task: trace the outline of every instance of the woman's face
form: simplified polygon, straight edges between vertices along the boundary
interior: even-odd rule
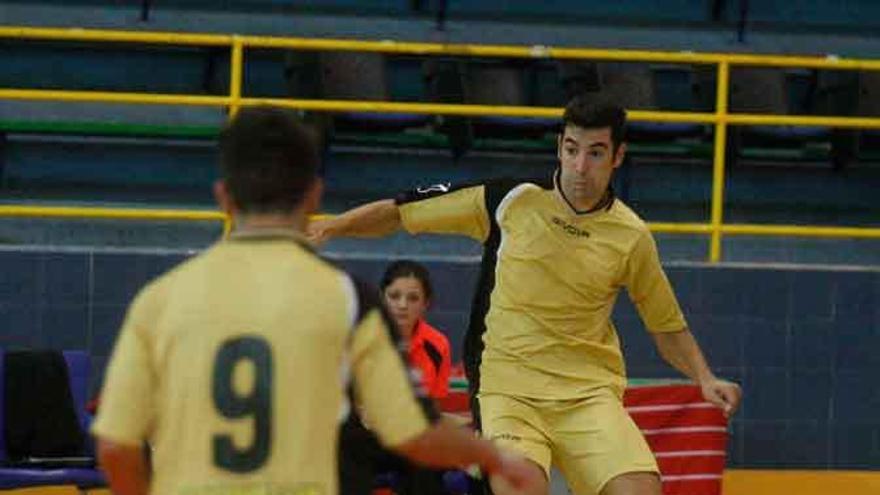
[[[410,276],[397,278],[385,288],[384,293],[385,301],[403,337],[407,339],[411,338],[416,322],[425,315],[428,307],[428,301],[421,282],[417,278]]]

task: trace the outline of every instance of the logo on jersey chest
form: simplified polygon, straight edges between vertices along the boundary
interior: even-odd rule
[[[558,217],[554,216],[552,219],[552,223],[556,225],[562,229],[566,234],[576,237],[581,238],[589,238],[590,234],[589,232],[569,223],[562,219]]]

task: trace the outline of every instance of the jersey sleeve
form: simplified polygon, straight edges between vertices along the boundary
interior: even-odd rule
[[[110,359],[101,396],[101,401],[97,416],[92,426],[92,433],[100,438],[127,445],[140,445],[147,440],[152,426],[156,409],[155,400],[156,377],[153,364],[145,299],[149,298],[149,292],[142,292],[130,306]]]
[[[488,238],[490,227],[490,220],[486,205],[486,186],[479,184],[454,187],[449,184],[439,184],[432,186],[418,189],[400,195],[395,199],[400,212],[403,229],[412,234],[425,233],[465,235],[483,243]]]
[[[637,309],[648,331],[654,333],[675,332],[684,330],[687,326],[685,319],[670,283],[661,265],[655,241],[649,231],[645,230],[640,236],[632,250],[627,261],[624,282],[628,290],[630,298]]]
[[[358,320],[352,333],[350,345],[354,394],[364,418],[364,422],[375,432],[383,444],[390,447],[398,445],[424,432],[438,417],[437,413],[411,380],[412,374],[402,358],[395,337],[394,324],[390,319],[373,291],[362,284],[356,284],[360,309]]]

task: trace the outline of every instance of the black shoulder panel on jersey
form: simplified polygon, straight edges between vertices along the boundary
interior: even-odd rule
[[[399,205],[418,201],[448,194],[460,190],[472,187],[477,187],[484,184],[481,182],[468,182],[456,184],[449,182],[445,182],[426,186],[418,187],[414,189],[400,193],[395,198],[395,203]]]

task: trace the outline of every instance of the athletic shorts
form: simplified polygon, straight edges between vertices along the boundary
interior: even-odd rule
[[[624,408],[618,396],[608,389],[601,389],[588,398],[561,401],[528,399],[499,394],[480,394],[478,398],[481,427],[484,436],[503,446],[519,452],[542,467],[549,478],[551,464],[562,472],[573,495],[598,495],[607,482],[619,475],[632,472],[659,472],[655,459],[643,436]]]

